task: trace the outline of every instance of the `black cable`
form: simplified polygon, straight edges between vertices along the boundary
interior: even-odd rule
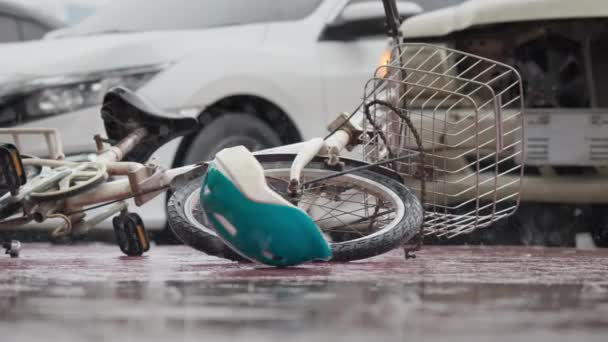
[[[420,194],[420,200],[422,205],[424,205],[426,198],[426,182],[425,159],[425,155],[422,140],[419,133],[414,126],[410,118],[406,114],[406,110],[400,109],[385,101],[381,100],[373,100],[365,105],[370,107],[376,105],[380,105],[388,108],[400,117],[406,124],[410,130],[418,146],[419,150],[420,165],[419,166]],[[404,248],[406,258],[415,258],[415,256],[410,253],[421,250],[424,238],[424,221],[425,213],[423,209],[423,223],[421,224],[417,239],[419,239],[412,248]]]
[[[329,175],[313,179],[302,183],[301,185],[302,187],[321,182],[348,174],[384,165],[389,164],[406,159],[411,158],[413,155],[406,155],[408,156],[403,156],[387,159],[379,162],[373,163],[369,163],[365,165],[333,173]]]
[[[129,195],[119,199],[114,200],[97,205],[68,213],[64,215],[68,216],[76,214],[85,213],[85,212],[101,208],[126,200],[137,197],[153,193],[160,191],[166,190],[170,187],[168,186],[161,187],[152,189],[139,193]]]

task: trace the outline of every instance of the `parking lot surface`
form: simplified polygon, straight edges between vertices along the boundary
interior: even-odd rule
[[[117,247],[101,244],[66,246],[28,243],[18,259],[0,257],[0,333],[5,341],[104,341],[372,341],[415,339],[429,341],[512,341],[518,339],[544,341],[605,341],[608,334],[608,251],[514,247],[427,247],[414,260],[405,260],[399,251],[365,261],[342,264],[311,264],[296,268],[277,269],[247,264],[237,264],[210,257],[186,247],[153,246],[148,255],[140,258],[122,257]]]

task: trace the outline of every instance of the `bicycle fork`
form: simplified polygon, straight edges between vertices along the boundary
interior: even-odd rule
[[[339,167],[340,163],[340,154],[343,149],[352,149],[357,143],[362,132],[362,129],[353,124],[349,119],[352,116],[347,113],[341,113],[328,127],[329,131],[336,131],[325,139],[319,138],[314,138],[304,143],[293,162],[290,171],[290,181],[288,187],[288,191],[292,196],[296,195],[301,185],[301,174],[304,169],[315,157],[319,156],[326,157],[326,163],[331,166]]]

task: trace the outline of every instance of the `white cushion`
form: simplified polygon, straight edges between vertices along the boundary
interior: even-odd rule
[[[294,206],[293,205],[269,188],[266,182],[263,168],[261,165],[249,150],[243,146],[235,146],[237,147],[227,148],[216,154],[214,164],[223,174],[229,178],[246,197],[256,202],[283,205]]]

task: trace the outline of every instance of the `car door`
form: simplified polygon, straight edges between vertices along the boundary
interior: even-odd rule
[[[21,39],[25,41],[41,39],[50,29],[45,26],[33,21],[27,20],[21,20],[19,23],[19,27],[21,35]]]
[[[0,13],[0,43],[15,42],[20,40],[20,37],[18,23],[16,19],[10,16],[5,15]]]
[[[363,97],[365,83],[371,78],[387,44],[383,37],[367,37],[355,41],[345,42],[328,41],[320,43],[321,64],[322,72],[324,95],[326,113],[333,117],[336,113],[354,110]]]
[[[351,111],[355,109],[364,95],[364,88],[367,81],[372,77],[388,46],[388,39],[385,33],[383,9],[381,1],[359,0],[349,0],[338,12],[333,14],[333,18],[328,18],[328,23],[319,38],[318,47],[321,63],[326,112],[330,116],[334,116],[337,112]],[[414,3],[399,2],[398,6],[401,14],[408,13],[413,14],[421,12],[421,8]],[[353,9],[358,5],[364,5],[369,7],[358,7],[356,13],[369,13],[374,9],[376,14],[373,18],[358,18],[346,12]]]
[[[321,65],[325,111],[332,118],[336,113],[353,110],[363,96],[363,89],[366,82],[373,74],[376,66],[387,46],[387,38],[382,35],[374,35],[340,39],[336,37],[329,37],[324,33],[319,37],[318,48]]]

